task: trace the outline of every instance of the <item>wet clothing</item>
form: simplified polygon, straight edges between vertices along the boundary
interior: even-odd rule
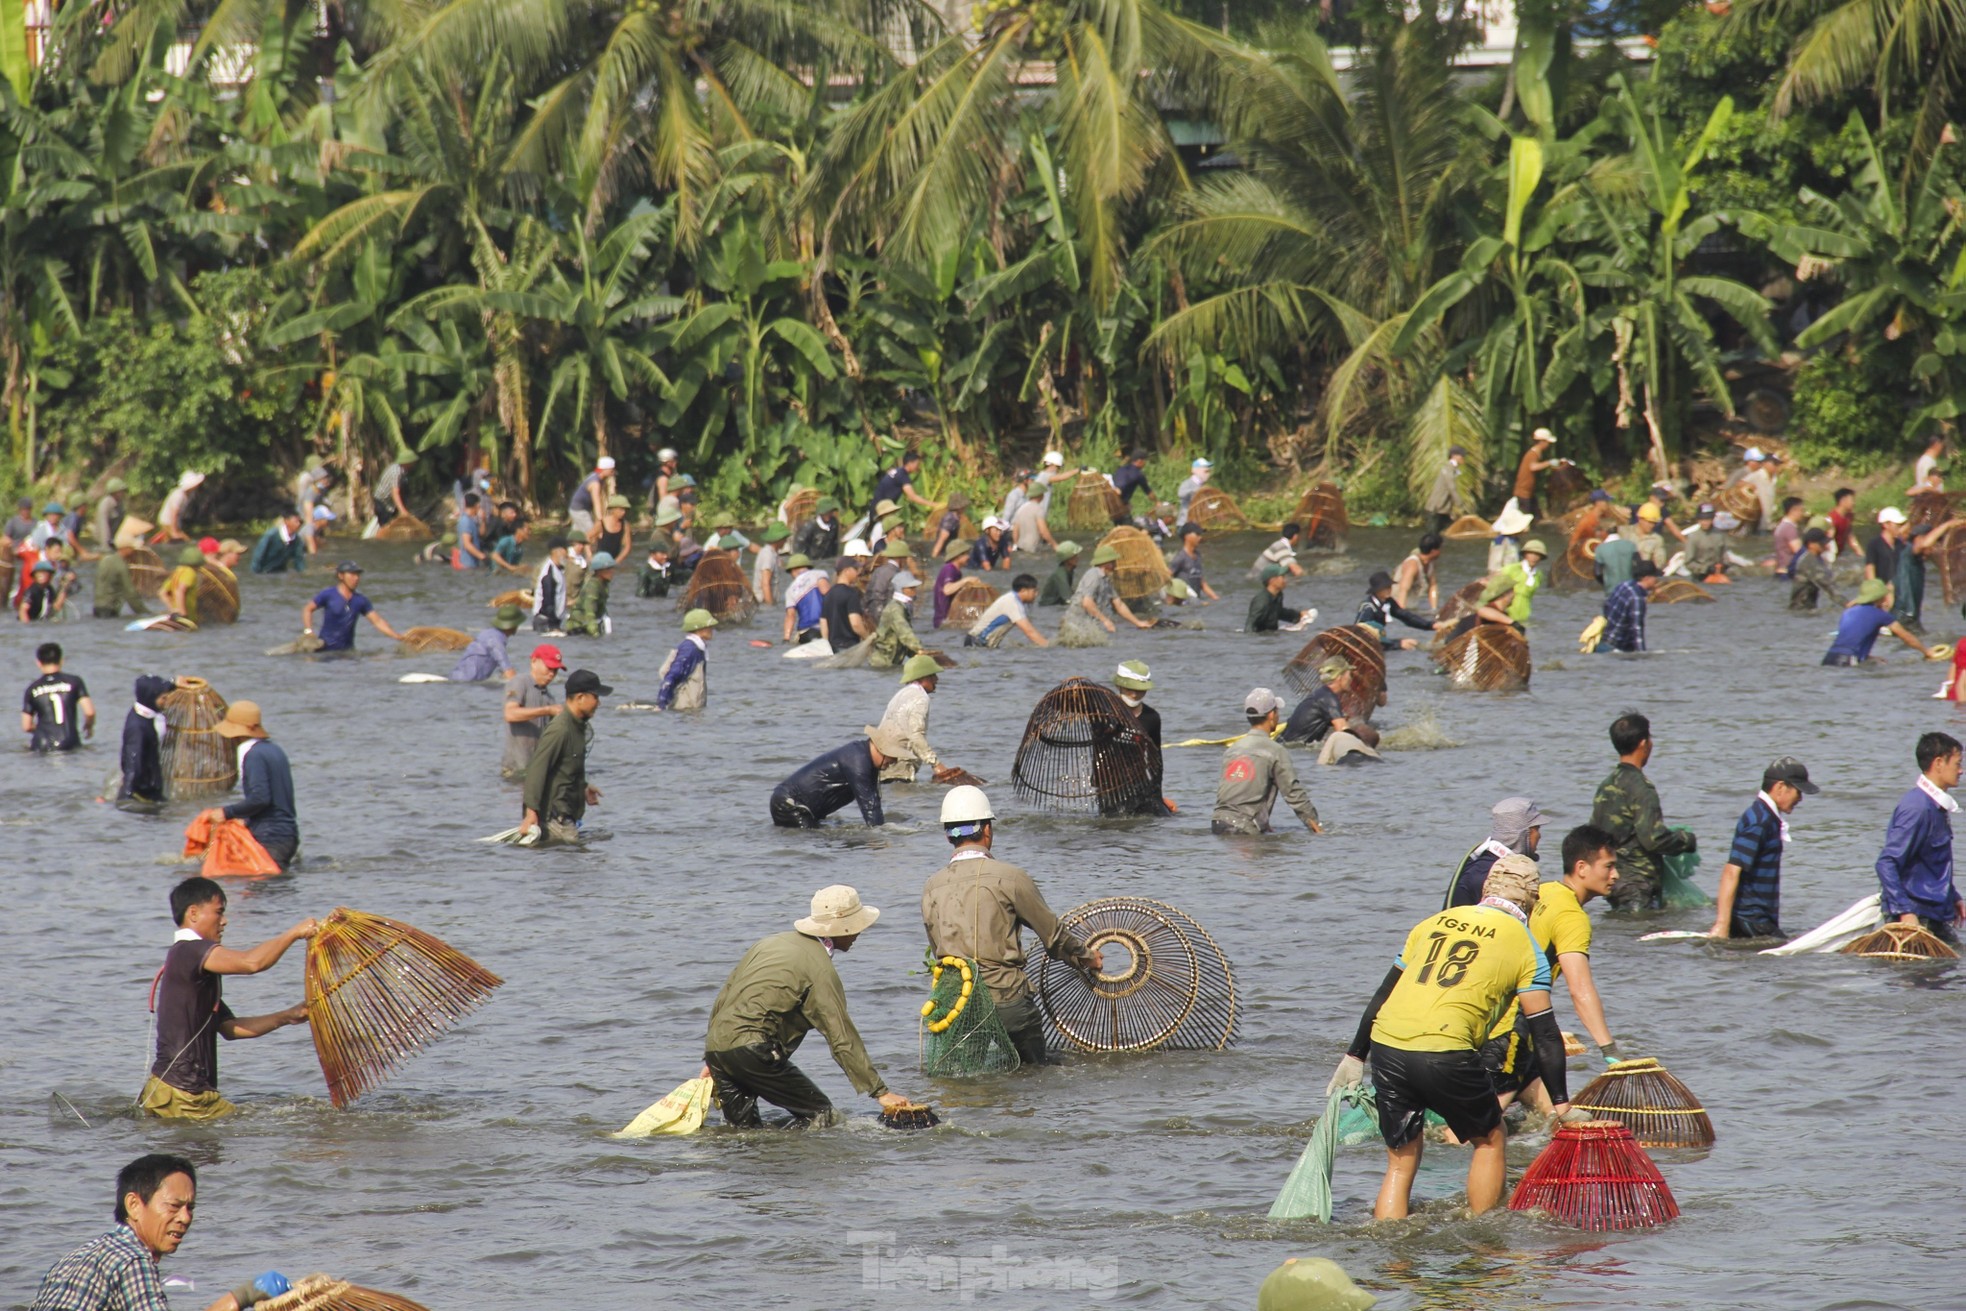
[[[1346,717],[1339,695],[1329,686],[1320,684],[1299,703],[1290,716],[1279,740],[1286,745],[1315,745],[1323,741],[1332,729],[1335,720]]]
[[[1953,799],[1921,776],[1917,785],[1903,795],[1892,813],[1883,848],[1875,864],[1882,896],[1881,910],[1888,919],[1910,912],[1945,925],[1956,915],[1959,895],[1954,879],[1950,814],[1959,808]]]
[[[839,553],[841,529],[835,514],[829,521],[815,516],[801,524],[792,541],[792,553],[802,553],[815,563],[833,559]]]
[[[1261,551],[1251,567],[1250,573],[1252,577],[1260,576],[1264,569],[1272,566],[1287,570],[1296,560],[1296,549],[1288,538],[1281,537]]]
[[[534,812],[542,826],[554,821],[576,823],[584,817],[586,805],[585,763],[590,731],[589,724],[564,708],[543,729],[526,767],[523,796],[523,807]]]
[[[402,463],[392,463],[385,468],[371,489],[375,516],[380,523],[385,525],[398,516],[399,512],[394,503],[395,495],[401,486],[405,471]]]
[[[700,709],[707,701],[707,644],[699,635],[691,634],[685,636],[666,661],[661,674],[656,699],[657,706],[663,709]]]
[[[1198,597],[1203,596],[1204,576],[1203,568],[1199,556],[1184,549],[1170,557],[1168,562],[1171,578],[1185,582]]]
[[[732,1124],[755,1125],[758,1096],[792,1111],[796,1119],[808,1119],[831,1108],[830,1103],[788,1060],[815,1027],[826,1038],[835,1060],[857,1091],[873,1097],[888,1091],[848,1013],[843,986],[826,945],[819,939],[789,930],[760,940],[738,961],[713,1003],[705,1041],[705,1058],[717,1080],[726,1120]],[[722,1094],[726,1083],[739,1095],[735,1100]],[[793,1101],[779,1101],[772,1092],[786,1092]]]
[[[134,615],[143,616],[149,613],[136,587],[127,563],[119,552],[109,550],[97,564],[94,589],[93,612],[96,618],[118,618],[126,606]]]
[[[1525,623],[1531,616],[1533,597],[1547,577],[1540,568],[1533,570],[1518,560],[1504,568],[1483,587],[1478,604],[1490,605],[1505,594],[1513,594],[1505,612],[1511,621],[1519,625]]]
[[[1028,927],[1052,958],[1089,969],[1091,957],[1082,944],[1066,931],[1026,871],[973,849],[956,853],[948,865],[929,877],[922,892],[921,912],[932,955],[968,958],[978,963],[978,978],[989,988],[992,1001],[999,1007],[1031,996],[1021,932]]]
[[[1001,534],[994,543],[986,531],[980,535],[972,545],[968,558],[968,566],[974,569],[994,568],[1007,560],[1013,544],[1011,536],[1007,533]]]
[[[879,727],[899,736],[905,751],[904,757],[891,760],[878,771],[881,782],[914,781],[920,765],[939,766],[940,758],[926,738],[931,700],[930,694],[917,682],[910,682],[896,691],[885,708]]]
[[[1302,618],[1302,610],[1285,605],[1281,592],[1272,594],[1267,587],[1260,587],[1252,596],[1248,608],[1245,627],[1248,632],[1278,632],[1284,623],[1298,624]]]
[[[241,799],[222,808],[224,819],[243,819],[252,836],[284,870],[292,861],[300,842],[291,765],[282,748],[268,739],[247,739],[240,748],[239,779]]]
[[[93,529],[97,543],[104,551],[113,549],[114,539],[125,517],[125,507],[120,497],[113,493],[105,495],[98,500],[93,517]]]
[[[595,471],[588,474],[577,487],[570,497],[568,508],[570,515],[579,514],[588,515],[590,525],[599,508],[596,502],[602,480],[601,472]]]
[[[1035,552],[1045,545],[1044,528],[1048,506],[1048,500],[1044,501],[1031,500],[1021,507],[1011,521],[1011,530],[1008,536],[1018,551]]]
[[[1206,484],[1206,479],[1192,475],[1180,483],[1177,490],[1180,524],[1186,524],[1189,520],[1190,509],[1193,499]]]
[[[1119,493],[1122,502],[1130,514],[1133,499],[1136,494],[1143,491],[1152,499],[1152,493],[1147,476],[1142,468],[1128,462],[1123,464],[1114,472],[1110,480],[1115,490]]]
[[[507,778],[518,778],[524,775],[541,738],[548,719],[530,719],[526,721],[505,723],[506,735],[501,764],[501,774]],[[525,709],[534,709],[560,703],[556,690],[551,684],[543,687],[535,682],[529,669],[517,671],[507,684],[503,703]]]
[[[1664,857],[1695,851],[1696,836],[1689,830],[1671,828],[1664,823],[1657,791],[1642,770],[1622,760],[1595,792],[1591,823],[1613,835],[1620,879],[1608,897],[1614,909],[1659,909]]]
[[[59,671],[41,675],[28,685],[23,695],[22,713],[33,717],[34,724],[29,741],[30,749],[39,752],[69,751],[81,748],[82,711],[79,703],[89,695],[85,681],[77,675]]]
[[[1000,646],[1019,621],[1028,622],[1028,611],[1016,591],[1006,591],[981,612],[966,633],[965,645]]]
[[[1774,532],[1774,559],[1777,573],[1785,576],[1789,574],[1801,547],[1802,527],[1792,519],[1785,518],[1776,525]]]
[[[877,623],[893,595],[893,580],[900,571],[898,562],[883,558],[868,574],[862,602],[862,615],[872,623]]]
[[[627,527],[624,519],[623,526],[611,530],[602,524],[592,540],[592,548],[595,553],[604,552],[619,560],[623,560],[627,538]]]
[[[939,628],[943,626],[954,599],[947,588],[960,581],[963,577],[960,565],[953,560],[942,565],[934,580],[932,603],[932,627]]]
[[[1691,577],[1698,579],[1707,577],[1717,572],[1724,572],[1727,562],[1728,538],[1713,528],[1696,527],[1685,534],[1683,566]]]
[[[451,682],[477,682],[503,676],[511,666],[508,650],[509,634],[495,627],[490,627],[480,632],[460,653],[448,676]]]
[[[643,562],[637,569],[636,596],[641,599],[662,598],[668,595],[672,586],[671,567],[668,563],[651,560]]]
[[[1888,584],[1893,583],[1897,577],[1899,555],[1905,548],[1905,542],[1901,539],[1896,543],[1889,541],[1881,531],[1865,546],[1864,561],[1875,578]]]
[[[1875,604],[1851,605],[1843,610],[1839,620],[1837,633],[1829,650],[1822,661],[1824,665],[1860,665],[1869,659],[1878,636],[1896,622],[1890,612]]]
[[[1834,509],[1827,516],[1830,527],[1831,538],[1839,556],[1846,554],[1853,548],[1854,517]]]
[[[1567,954],[1589,956],[1595,927],[1577,894],[1566,884],[1558,880],[1540,884],[1538,903],[1528,919],[1530,933],[1548,968],[1551,984],[1562,975],[1561,957]],[[1512,999],[1506,1012],[1491,1031],[1490,1041],[1515,1037],[1518,1058],[1507,1062],[1505,1067],[1513,1070],[1534,1064],[1533,1052],[1523,1053],[1519,1049],[1526,1045],[1527,1035],[1519,1005]]]
[[[567,587],[565,568],[549,557],[541,565],[534,578],[532,615],[534,632],[543,632],[559,630],[564,620]]]
[[[738,1128],[758,1128],[764,1124],[757,1105],[761,1100],[790,1112],[792,1127],[803,1127],[830,1115],[834,1107],[829,1097],[793,1064],[784,1049],[762,1042],[719,1052],[706,1052],[704,1060],[712,1075],[715,1099],[727,1125]]]
[[[158,698],[172,689],[173,685],[169,679],[156,676],[140,676],[135,680],[133,705],[125,720],[120,754],[121,776],[117,800],[161,803],[165,798],[165,784],[161,763],[161,744],[166,731],[164,716],[158,707]]]
[[[1100,615],[1109,619],[1115,617],[1114,602],[1116,594],[1111,575],[1102,568],[1089,568],[1079,577],[1070,603],[1083,612],[1083,602],[1089,598]]]
[[[1298,780],[1287,752],[1264,733],[1253,729],[1225,748],[1211,828],[1216,833],[1252,834],[1272,832],[1270,816],[1277,799],[1280,795],[1306,825],[1316,822],[1319,814]]]
[[[1788,602],[1790,611],[1815,611],[1821,596],[1827,596],[1832,604],[1840,607],[1844,605],[1844,599],[1835,584],[1832,568],[1823,555],[1805,549],[1796,556],[1793,572],[1794,581]]]
[[[356,619],[371,613],[374,607],[366,596],[358,592],[346,597],[337,585],[325,588],[314,596],[316,632],[322,642],[321,651],[353,650]]]
[[[1482,897],[1482,889],[1488,874],[1499,859],[1512,853],[1510,848],[1492,836],[1470,850],[1457,868],[1442,909],[1477,905]]]
[[[778,827],[815,828],[825,818],[851,804],[857,804],[863,821],[871,827],[885,824],[878,778],[866,738],[857,738],[810,761],[778,785],[770,798],[770,817]]]
[[[862,613],[863,597],[860,589],[853,585],[835,582],[824,597],[821,606],[821,615],[831,647],[835,653],[851,649],[861,640],[854,630],[851,620]]]
[[[181,599],[181,608],[173,608],[173,613],[196,619],[199,609],[198,598],[203,575],[201,569],[179,564],[171,570],[160,593],[163,596],[179,595]]]
[[[172,944],[157,980],[154,1000],[156,1047],[150,1075],[186,1093],[198,1094],[217,1091],[217,1046],[221,1026],[236,1017],[222,998],[222,976],[204,969],[204,960],[220,943],[205,940],[186,930],[180,930],[180,939]]]
[[[306,553],[306,542],[298,531],[289,533],[284,520],[277,521],[258,539],[250,558],[250,570],[255,574],[269,574],[303,570]]]
[[[1648,610],[1648,595],[1636,580],[1628,580],[1611,591],[1605,600],[1603,608],[1605,627],[1598,650],[1633,653],[1646,651],[1646,625]]]
[[[607,609],[611,585],[610,579],[590,571],[585,578],[564,622],[564,630],[567,634],[600,637],[607,633]]]
[[[1738,820],[1726,862],[1740,869],[1729,934],[1741,938],[1781,937],[1779,914],[1781,864],[1788,835],[1786,823],[1766,793],[1759,793]]]
[[[45,1275],[29,1311],[171,1311],[156,1257],[127,1225],[119,1224],[111,1232],[80,1247],[57,1261]]]
[[[20,607],[29,623],[55,619],[58,615],[57,605],[61,597],[61,590],[56,585],[36,582],[25,588],[21,595]]]
[[[809,568],[793,576],[788,583],[784,597],[786,608],[792,611],[795,639],[801,642],[812,640],[818,633],[825,597],[821,584],[829,580],[825,570]]]
[[[1640,532],[1638,528],[1629,527],[1621,531],[1621,536],[1632,542],[1635,558],[1649,560],[1663,571],[1669,561],[1664,536],[1657,530]]]
[[[1465,512],[1465,505],[1459,485],[1459,466],[1448,460],[1442,467],[1429,492],[1423,508],[1438,519],[1450,519]]]
[[[1601,541],[1594,554],[1593,572],[1607,594],[1620,585],[1631,580],[1633,567],[1637,558],[1636,547],[1629,538],[1618,536]]]
[[[1037,604],[1041,606],[1065,606],[1071,604],[1077,584],[1077,570],[1068,564],[1060,563],[1047,576],[1040,591]]]
[[[1431,633],[1433,625],[1431,621],[1406,609],[1391,598],[1369,595],[1361,602],[1353,623],[1371,629],[1378,638],[1383,649],[1391,650],[1399,649],[1401,638],[1387,635],[1386,631],[1394,619],[1410,628]]]
[[[1426,1111],[1433,1110],[1462,1142],[1471,1142],[1489,1135],[1502,1121],[1502,1110],[1496,1096],[1495,1082],[1485,1066],[1483,1053],[1475,1051],[1412,1051],[1372,1042],[1370,1056],[1378,1121],[1384,1143],[1395,1150],[1423,1134]]]
[[[1898,553],[1895,572],[1891,580],[1893,587],[1892,617],[1915,631],[1922,631],[1922,608],[1925,590],[1926,568],[1925,558],[1907,540]]]
[[[775,544],[767,542],[762,544],[756,552],[752,569],[752,589],[754,598],[763,604],[773,589],[773,583],[781,561],[780,554]]]

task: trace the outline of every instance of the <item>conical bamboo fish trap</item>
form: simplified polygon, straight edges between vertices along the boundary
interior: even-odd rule
[[[534,603],[534,593],[528,589],[513,589],[497,594],[486,603],[487,607],[495,610],[509,604],[518,606],[529,611]]]
[[[1209,531],[1228,531],[1248,528],[1249,521],[1235,499],[1225,491],[1211,486],[1203,486],[1191,500],[1187,521]]]
[[[1588,503],[1568,511],[1558,518],[1557,522],[1566,535],[1573,535],[1579,525],[1586,517],[1595,518],[1599,523],[1610,522],[1622,527],[1630,522],[1630,512],[1623,507],[1611,502]]]
[[[1527,639],[1511,625],[1480,623],[1467,632],[1445,644],[1435,658],[1454,688],[1477,691],[1518,691],[1528,685],[1532,668]]]
[[[325,1274],[317,1273],[295,1281],[288,1292],[256,1304],[258,1311],[429,1311],[421,1304],[400,1296],[357,1286]]]
[[[409,628],[403,634],[399,646],[400,653],[413,655],[463,650],[473,640],[471,634],[454,628],[431,626]]]
[[[1907,961],[1950,960],[1959,958],[1959,952],[1941,939],[1919,926],[1890,923],[1849,943],[1841,949],[1842,953],[1872,959]]]
[[[18,562],[17,556],[11,540],[0,535],[0,596],[11,602],[15,589],[14,585]]]
[[[1589,477],[1573,465],[1562,465],[1546,474],[1545,486],[1547,494],[1544,503],[1545,517],[1552,518],[1574,508],[1587,497],[1592,489]]]
[[[139,594],[152,598],[158,597],[169,573],[161,558],[147,547],[138,546],[125,548],[119,551],[129,567],[133,583]]]
[[[1341,550],[1349,530],[1349,522],[1343,495],[1335,483],[1321,482],[1308,489],[1300,500],[1293,517],[1302,526],[1304,542],[1306,549]]]
[[[1351,688],[1341,694],[1340,701],[1347,718],[1369,719],[1385,689],[1385,661],[1378,639],[1367,629],[1354,624],[1325,630],[1312,638],[1284,667],[1282,677],[1299,695],[1307,695],[1321,685],[1317,667],[1332,656],[1342,656],[1351,662],[1354,672]]]
[[[680,609],[704,608],[721,622],[747,623],[756,611],[756,601],[742,568],[737,562],[733,553],[719,550],[705,553],[692,575],[679,604]]]
[[[1470,514],[1459,517],[1444,530],[1443,535],[1450,540],[1484,540],[1494,534],[1491,521],[1480,515]]]
[[[200,566],[195,618],[200,626],[236,623],[240,609],[240,591],[236,574],[223,566],[208,561]]]
[[[433,540],[436,535],[426,523],[412,514],[403,513],[379,528],[375,536],[379,540],[410,542]]]
[[[1454,622],[1474,612],[1479,603],[1479,598],[1485,587],[1485,579],[1477,578],[1456,591],[1441,607],[1436,617],[1436,622]],[[1436,637],[1433,644],[1437,648],[1444,644],[1442,637]]]
[[[1600,1120],[1610,1120],[1626,1125],[1639,1145],[1649,1148],[1693,1148],[1711,1146],[1716,1136],[1709,1116],[1687,1085],[1665,1070],[1656,1059],[1638,1058],[1614,1064],[1571,1098],[1573,1105]]]
[[[1085,532],[1102,531],[1126,519],[1124,502],[1109,480],[1097,472],[1084,472],[1075,477],[1067,504],[1067,525],[1071,530]]]
[[[1675,578],[1666,580],[1654,589],[1649,599],[1651,603],[1666,604],[1711,602],[1716,598],[1704,588],[1688,579]]]
[[[1016,795],[1025,802],[1058,811],[1107,816],[1165,813],[1161,795],[1162,763],[1160,749],[1140,728],[1137,718],[1112,688],[1077,676],[1048,691],[1033,709],[1013,763],[1012,776]]]
[[[1552,583],[1560,587],[1584,587],[1597,585],[1594,558],[1603,519],[1596,511],[1591,510],[1582,515],[1569,531],[1568,543],[1561,566],[1550,570]]]
[[[1223,1050],[1235,1043],[1240,1025],[1234,968],[1211,936],[1187,914],[1158,900],[1117,896],[1086,903],[1060,916],[1061,930],[1103,955],[1101,970],[1091,977],[1038,947],[1028,958],[1026,968],[1041,1012],[1062,1045],[1088,1052],[1171,1050]]]
[[[160,760],[168,799],[182,800],[221,795],[232,790],[238,779],[237,755],[232,742],[217,733],[216,728],[226,712],[228,702],[203,679],[186,677],[177,680],[177,687],[159,697],[158,704],[168,727],[160,748]]]
[[[1966,520],[1954,519],[1946,522],[1937,529],[1928,546],[1927,561],[1939,578],[1946,604],[1955,605],[1966,599]]]
[[[1928,492],[1920,493],[1910,498],[1908,510],[1908,531],[1914,535],[1923,534],[1931,529],[1954,519],[1959,498],[1958,493]]]
[[[476,1008],[504,981],[436,938],[406,924],[343,907],[335,909],[321,923],[308,948],[305,975],[305,1004],[317,1053],[334,1106],[343,1108],[386,1079],[401,1060],[436,1038]]]
[[[807,520],[814,516],[820,492],[815,488],[803,488],[790,495],[783,504],[783,519],[789,530],[794,531]]]
[[[1678,1217],[1679,1209],[1662,1175],[1626,1126],[1613,1122],[1589,1122],[1559,1127],[1553,1139],[1523,1175],[1508,1205],[1512,1211],[1543,1211],[1564,1222],[1588,1231],[1608,1231],[1657,1226]]]
[[[1753,489],[1744,483],[1738,483],[1719,492],[1712,500],[1716,507],[1734,515],[1744,530],[1751,529],[1760,522],[1763,504]]]
[[[997,588],[979,578],[966,578],[952,596],[943,627],[967,629],[974,624],[984,611],[999,598],[1000,593]]]
[[[1112,579],[1116,594],[1129,604],[1157,596],[1172,578],[1162,551],[1149,534],[1134,526],[1121,526],[1113,529],[1100,540],[1099,546],[1113,546],[1120,554]]]

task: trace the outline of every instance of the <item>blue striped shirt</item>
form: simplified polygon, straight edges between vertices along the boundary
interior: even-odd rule
[[[1779,885],[1783,847],[1780,817],[1770,804],[1759,795],[1738,820],[1727,862],[1741,869],[1733,914],[1735,921],[1772,928],[1779,922]]]

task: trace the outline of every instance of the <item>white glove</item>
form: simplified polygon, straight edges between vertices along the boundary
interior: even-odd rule
[[[1347,1054],[1341,1061],[1326,1088],[1326,1097],[1328,1098],[1341,1090],[1358,1086],[1363,1083],[1366,1070],[1366,1063],[1358,1058]]]

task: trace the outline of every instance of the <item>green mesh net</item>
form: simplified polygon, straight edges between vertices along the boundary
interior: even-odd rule
[[[929,960],[932,978],[930,999],[923,1006],[920,1024],[920,1067],[926,1075],[944,1077],[1013,1071],[1021,1064],[1007,1030],[997,1016],[992,999],[975,961],[951,957]]]
[[[1661,902],[1667,909],[1688,909],[1710,907],[1716,903],[1695,881],[1700,864],[1700,857],[1695,851],[1662,858],[1663,874],[1661,888]],[[1677,831],[1685,831],[1685,826],[1674,826]]]

